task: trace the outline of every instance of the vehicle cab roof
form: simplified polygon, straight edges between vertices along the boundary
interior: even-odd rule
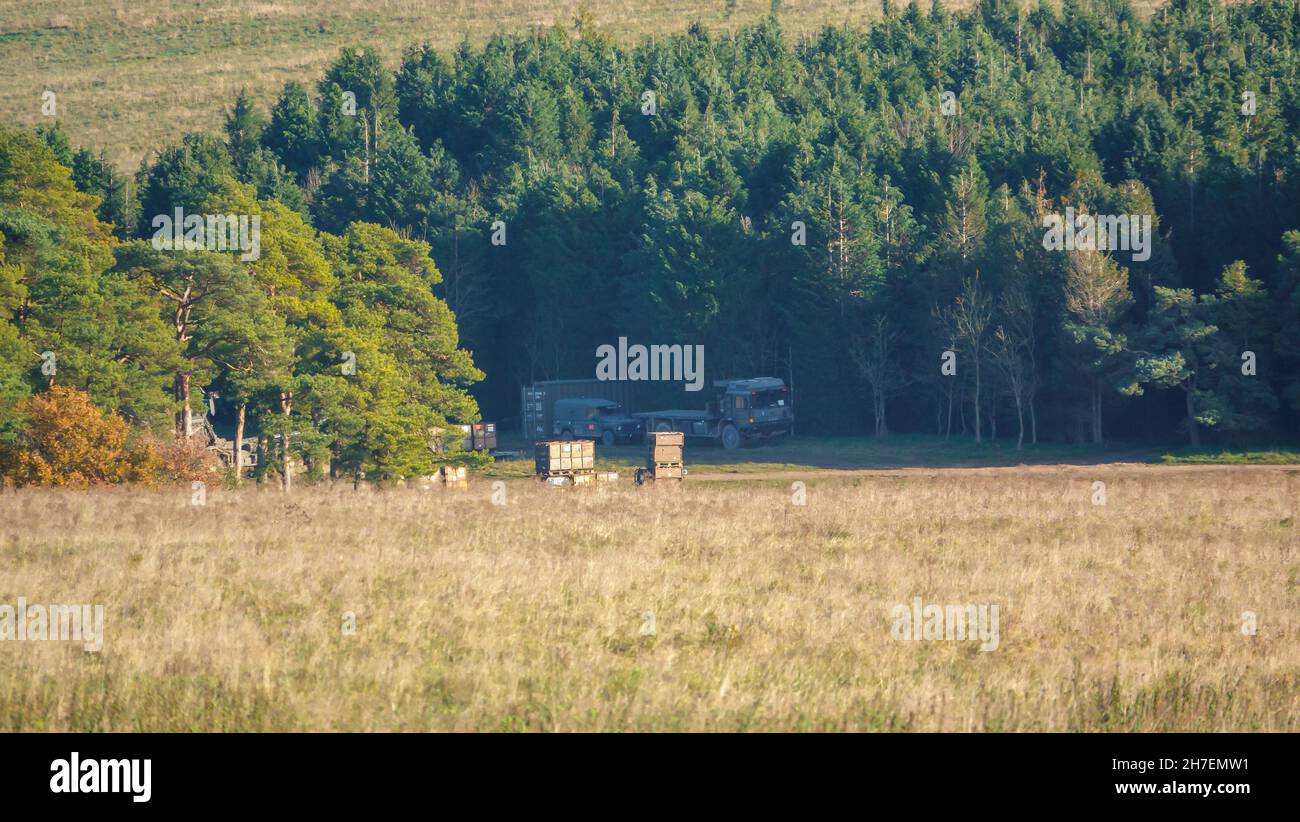
[[[715,386],[730,392],[753,392],[785,388],[784,382],[780,378],[764,377],[736,380],[727,380],[715,382]]]

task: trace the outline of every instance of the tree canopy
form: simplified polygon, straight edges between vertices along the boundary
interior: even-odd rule
[[[198,400],[176,386],[182,376],[252,417],[258,436],[313,465],[396,477],[428,469],[437,455],[424,434],[452,422],[517,416],[519,387],[538,379],[592,377],[597,346],[617,340],[705,345],[710,378],[772,374],[793,383],[802,431],[901,431],[1101,442],[1110,436],[1236,440],[1300,435],[1300,414],[1300,5],[1279,0],[1225,6],[1217,0],[1175,0],[1142,19],[1126,0],[1068,0],[1058,9],[989,0],[964,13],[895,5],[870,29],[827,28],[815,36],[787,37],[777,16],[728,34],[691,29],[622,46],[600,33],[598,21],[492,37],[446,54],[414,44],[394,70],[363,48],[346,49],[313,88],[290,82],[275,101],[234,100],[223,135],[187,135],[128,178],[51,130],[0,135],[0,404],[7,408],[54,381],[86,388],[99,406],[158,427]],[[147,248],[153,217],[175,210],[260,216],[261,258],[204,263]],[[191,328],[177,330],[178,296],[189,290]],[[1089,239],[1122,229],[1130,247],[1099,246]],[[57,377],[40,373],[45,350],[58,352]],[[946,351],[956,355],[954,373],[940,371]]]

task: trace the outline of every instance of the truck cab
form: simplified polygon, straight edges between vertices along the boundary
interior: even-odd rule
[[[556,399],[554,406],[553,433],[563,440],[584,439],[598,440],[605,446],[611,446],[618,442],[640,442],[646,431],[642,422],[626,414],[618,404],[610,400],[587,398]]]
[[[788,388],[781,379],[764,377],[717,382],[714,386],[720,389],[720,416],[723,421],[720,431],[724,447],[736,447],[726,441],[729,436],[727,428],[729,422],[742,442],[786,436],[791,433],[793,425],[793,411]]]

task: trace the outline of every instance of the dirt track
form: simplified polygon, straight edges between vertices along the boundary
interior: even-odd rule
[[[690,472],[688,479],[698,481],[739,481],[880,478],[924,477],[928,478],[1011,475],[1057,475],[1090,477],[1102,472],[1112,475],[1117,473],[1154,475],[1205,474],[1240,472],[1272,473],[1300,478],[1300,465],[1275,464],[1261,465],[1171,465],[1117,462],[1096,464],[1041,464],[988,467],[924,467],[857,469],[820,468],[812,466],[802,469],[767,471],[733,471],[709,472],[706,465]]]

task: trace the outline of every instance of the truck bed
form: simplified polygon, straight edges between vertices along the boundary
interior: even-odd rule
[[[641,418],[668,418],[692,420],[697,420],[701,421],[713,419],[715,418],[706,411],[700,410],[662,410],[664,411],[642,412],[636,412],[631,414],[632,417]]]

